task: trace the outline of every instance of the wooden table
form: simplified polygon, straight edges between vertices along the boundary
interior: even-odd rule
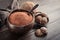
[[[23,36],[18,36],[14,34],[13,34],[7,30],[3,32],[0,32],[0,40],[60,40],[60,0],[29,0],[29,1],[33,1],[35,3],[41,4],[40,5],[38,8],[40,11],[46,13],[49,17],[50,20],[47,26],[48,28],[48,35],[45,37],[36,37],[34,33],[35,33],[35,30],[33,29],[28,32],[28,33]],[[8,2],[10,5],[10,1],[13,1],[11,0],[0,0],[0,6],[1,4],[0,8],[6,8],[8,6]],[[22,1],[24,0],[19,0],[20,4],[21,3],[25,1],[27,1],[27,0]]]

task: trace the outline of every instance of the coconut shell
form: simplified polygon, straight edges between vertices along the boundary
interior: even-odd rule
[[[43,35],[43,34],[40,29],[38,29],[35,31],[35,35],[39,37]]]
[[[44,25],[48,23],[47,18],[45,17],[43,17],[41,23],[41,24],[45,24]]]
[[[20,7],[20,9],[23,9],[29,11],[36,5],[34,3],[30,1],[25,1],[27,2],[22,3]]]
[[[47,14],[41,12],[41,16],[44,17],[48,17]]]
[[[45,27],[41,27],[40,29],[42,33],[47,33],[47,28]]]
[[[41,22],[43,18],[42,16],[37,16],[35,20],[37,21],[35,22],[41,23]]]

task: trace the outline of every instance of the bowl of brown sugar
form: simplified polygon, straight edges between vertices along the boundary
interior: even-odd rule
[[[14,12],[13,10],[9,16],[8,16],[7,20],[9,27],[7,27],[11,30],[10,31],[17,33],[25,33],[31,29],[33,28],[34,22],[34,18],[32,14],[31,16],[31,13],[25,10],[14,10]]]

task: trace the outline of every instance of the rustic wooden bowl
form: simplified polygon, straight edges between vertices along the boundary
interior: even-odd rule
[[[7,20],[8,27],[11,32],[20,33],[18,34],[23,34],[27,32],[33,28],[34,22],[35,18],[34,20],[34,15],[30,12],[25,10],[19,9],[12,11],[8,17]],[[10,15],[14,13],[15,12],[27,12],[29,16],[30,14],[32,16],[32,20],[29,24],[25,25],[19,26],[12,24],[9,20]],[[27,22],[28,22],[28,21],[27,20]]]

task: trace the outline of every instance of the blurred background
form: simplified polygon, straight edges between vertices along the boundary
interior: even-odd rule
[[[25,37],[18,38],[18,40],[28,40],[29,39],[29,40],[60,40],[60,0],[18,0],[21,5],[21,3],[26,1],[31,1],[34,2],[36,4],[38,3],[39,4],[39,7],[38,7],[39,11],[40,11],[47,14],[48,15],[49,19],[50,20],[49,23],[48,23],[47,28],[48,28],[48,35],[45,37],[44,38],[38,38],[38,37],[35,37],[33,33],[35,32],[32,33],[30,34],[31,36],[29,36],[25,38]],[[0,0],[0,8],[7,8],[11,3],[14,0]],[[9,39],[7,38],[9,36],[5,37],[5,39]],[[0,37],[1,40],[5,40],[1,38],[2,36]],[[5,34],[3,33],[3,34]],[[29,35],[29,34],[28,34]],[[32,34],[33,34],[33,35]],[[4,36],[4,35],[3,35]]]

